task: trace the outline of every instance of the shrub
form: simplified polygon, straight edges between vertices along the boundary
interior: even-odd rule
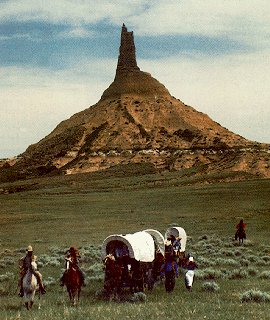
[[[51,286],[57,284],[57,282],[53,277],[49,277],[43,281],[44,285],[47,286]]]
[[[224,249],[220,251],[221,254],[226,256],[229,257],[233,257],[234,255],[234,251],[226,249]]]
[[[60,266],[61,263],[60,262],[56,257],[50,257],[52,258],[48,261],[47,265],[56,267]]]
[[[257,256],[253,255],[247,255],[246,258],[248,260],[251,262],[258,262],[259,260],[259,258]]]
[[[269,263],[264,260],[260,258],[258,258],[258,261],[256,263],[257,266],[267,266],[268,264]]]
[[[219,290],[220,290],[220,288],[218,284],[216,282],[212,281],[210,282],[204,282],[202,285],[202,290],[204,291],[211,292],[215,292]]]
[[[11,283],[13,282],[8,281],[7,282],[1,283],[0,284],[0,296],[6,296],[12,294],[12,285]]]
[[[67,250],[68,249],[65,249],[57,247],[50,247],[49,250],[53,255],[58,256],[63,256],[64,254]]]
[[[132,297],[130,299],[131,302],[145,302],[147,298],[146,294],[142,292],[136,292],[138,293],[134,293]]]
[[[244,243],[244,247],[250,247],[255,245],[253,241],[249,240],[245,240]]]
[[[46,255],[48,254],[44,254],[40,256],[37,262],[38,263],[38,267],[48,266],[52,266],[56,267],[60,266],[61,262],[60,264],[61,257],[52,256]]]
[[[265,302],[270,302],[270,295],[265,292],[262,292],[258,290],[250,289],[252,290],[247,291],[242,294],[240,298],[241,302],[258,302],[256,303]]]
[[[256,276],[258,274],[258,270],[254,268],[249,267],[247,270],[248,274],[248,275],[252,276]]]
[[[248,277],[248,272],[246,270],[240,269],[234,269],[233,271],[232,269],[228,276],[228,278],[233,280],[236,279],[243,279]]]
[[[202,235],[204,236],[200,236],[198,239],[199,241],[202,240],[207,240],[210,238],[206,235]]]
[[[26,251],[26,248],[19,248],[14,250],[16,251],[14,252],[19,253],[23,253],[23,255]]]
[[[243,266],[248,266],[249,264],[249,260],[243,258],[239,260],[240,265]]]
[[[232,259],[217,258],[215,261],[216,263],[216,265],[227,265],[235,267],[239,265],[239,264],[236,260]]]
[[[91,246],[86,246],[81,248],[80,253],[81,251],[81,257],[82,255],[81,261],[87,263],[93,263],[100,262],[100,247],[95,246],[93,245],[89,245]]]
[[[200,268],[212,266],[216,265],[215,264],[213,260],[214,259],[207,259],[202,256],[199,256],[197,259],[197,263]]]
[[[103,275],[103,264],[101,263],[94,263],[94,264],[89,266],[85,271],[88,273],[90,273],[90,275],[94,275],[102,273]]]
[[[86,280],[87,283],[94,281],[98,281],[100,282],[104,281],[104,274],[97,274],[93,276],[87,276],[85,280]]]
[[[1,263],[2,268],[6,268],[8,266],[14,265],[15,263],[15,262],[14,258],[7,256],[3,257],[0,261],[0,265]]]
[[[262,279],[270,279],[270,271],[264,271],[258,276]]]
[[[199,279],[206,280],[210,280],[219,279],[224,277],[224,275],[221,271],[210,268],[208,268],[204,270],[195,270],[195,276]]]
[[[239,250],[235,250],[234,255],[237,256],[241,256],[242,254],[243,253]]]
[[[270,246],[264,246],[266,245],[262,246],[261,252],[267,254],[268,253],[269,255],[270,250]]]
[[[2,282],[6,281],[10,279],[14,279],[14,274],[9,272],[5,272],[7,273],[0,275],[0,282]]]
[[[270,256],[262,256],[261,259],[263,260],[268,264],[270,264]]]

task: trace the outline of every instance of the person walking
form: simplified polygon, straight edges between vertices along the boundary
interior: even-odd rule
[[[190,290],[192,289],[192,287],[194,280],[194,271],[197,267],[197,266],[196,262],[195,262],[193,257],[190,256],[187,262],[185,267],[187,270],[185,274],[185,284],[187,289]]]
[[[179,276],[178,265],[176,261],[175,261],[173,257],[169,257],[171,258],[167,258],[161,268],[161,276],[165,276],[165,291],[169,293],[173,291],[175,286],[176,281],[176,277],[178,277]]]

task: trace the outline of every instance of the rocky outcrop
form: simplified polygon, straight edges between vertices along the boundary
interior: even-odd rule
[[[121,45],[120,45],[118,61],[115,78],[112,84],[104,92],[100,100],[115,98],[120,98],[124,95],[135,95],[146,96],[151,97],[156,99],[160,97],[170,96],[168,90],[159,81],[155,79],[148,73],[141,71],[137,65],[135,48],[134,41],[133,32],[128,32],[126,27],[127,26],[123,25],[121,35]]]
[[[270,177],[270,157],[269,145],[252,142],[226,129],[202,113],[171,96],[168,90],[148,73],[141,71],[137,65],[133,33],[128,31],[123,24],[118,62],[114,81],[104,92],[99,102],[85,110],[60,123],[50,134],[36,144],[29,146],[17,161],[11,165],[3,165],[0,169],[0,180],[6,181],[51,174],[72,174],[104,170],[134,164],[143,164],[152,171],[173,170],[191,170],[195,174],[240,172],[258,177]]]

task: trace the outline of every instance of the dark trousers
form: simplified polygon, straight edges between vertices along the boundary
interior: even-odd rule
[[[172,292],[174,289],[176,280],[175,282],[175,273],[173,269],[172,271],[166,272],[165,275],[165,286],[166,292]]]

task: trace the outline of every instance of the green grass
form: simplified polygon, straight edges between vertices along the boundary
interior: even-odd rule
[[[189,319],[267,319],[268,315],[269,303],[241,303],[241,295],[245,292],[252,290],[270,293],[268,273],[270,266],[269,256],[270,252],[269,240],[270,228],[270,180],[255,180],[225,183],[201,184],[202,180],[179,177],[176,172],[167,174],[126,177],[92,178],[86,175],[79,177],[62,177],[40,180],[29,191],[0,195],[0,293],[1,297],[0,312],[0,319],[112,319],[157,319],[161,318],[176,319],[182,317]],[[102,269],[99,256],[99,247],[106,236],[115,233],[126,233],[151,228],[159,229],[163,234],[170,224],[176,224],[185,228],[190,239],[186,250],[194,255],[199,265],[198,276],[195,280],[192,292],[186,291],[183,279],[179,277],[174,293],[170,295],[166,294],[163,285],[159,286],[151,293],[146,292],[147,298],[145,302],[125,302],[103,301],[95,297],[96,291],[102,288]],[[38,310],[38,300],[30,314],[20,306],[20,299],[15,295],[17,276],[17,262],[27,244],[31,244],[42,265],[40,270],[48,284],[48,292],[41,300],[41,308]],[[84,256],[82,264],[87,276],[87,286],[83,288],[81,304],[76,308],[68,306],[67,294],[58,286],[58,280],[62,271],[64,249],[71,245],[80,246]],[[235,225],[242,217],[248,224],[246,246],[240,247],[232,241]],[[201,288],[211,269],[220,290],[216,292],[204,292]],[[14,275],[11,280],[5,280],[8,271]],[[23,182],[30,185],[33,181]]]

